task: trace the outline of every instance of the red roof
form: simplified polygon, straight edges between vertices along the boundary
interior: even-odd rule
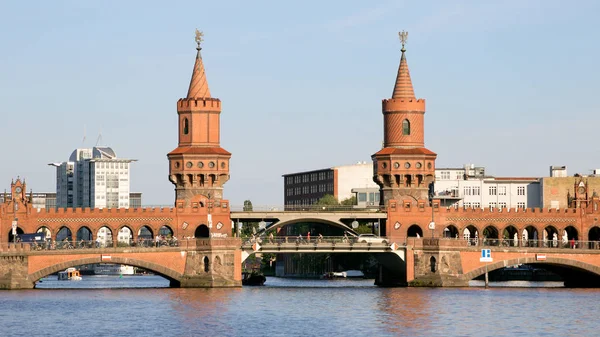
[[[220,155],[231,155],[231,153],[219,147],[178,147],[169,153],[169,155],[184,154],[199,154]]]
[[[425,148],[394,148],[388,147],[382,149],[376,153],[374,154],[377,155],[419,155],[423,154],[430,155],[435,155],[437,154]]]

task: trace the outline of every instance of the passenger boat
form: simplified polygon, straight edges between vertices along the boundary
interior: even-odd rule
[[[242,285],[257,286],[262,286],[266,282],[266,278],[262,273],[256,272],[252,271],[254,272],[243,272],[242,275]]]
[[[100,263],[94,265],[93,269],[95,275],[115,275],[119,276],[122,275],[134,275],[135,271],[133,266],[118,264],[114,264]]]
[[[75,268],[69,268],[64,271],[59,272],[58,275],[58,280],[66,280],[79,281],[83,279],[80,275],[79,271]]]
[[[321,277],[321,279],[331,279],[346,278],[347,276],[346,272],[326,272],[328,273],[324,273]]]

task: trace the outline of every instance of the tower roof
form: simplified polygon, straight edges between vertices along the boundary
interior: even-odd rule
[[[188,92],[187,98],[209,98],[211,97],[209,88],[206,77],[204,66],[202,60],[200,43],[202,40],[197,37],[197,53],[193,71]]]
[[[403,40],[401,52],[401,58],[396,80],[392,97],[394,99],[415,99],[414,89],[413,88],[408,66],[406,59],[405,52],[404,44],[405,40]]]

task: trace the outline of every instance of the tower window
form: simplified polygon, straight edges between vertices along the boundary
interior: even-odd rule
[[[189,130],[189,123],[187,118],[184,118],[183,123],[183,132],[186,136],[188,134]]]
[[[410,135],[410,121],[409,123],[408,119],[405,119],[402,124],[403,135]]]

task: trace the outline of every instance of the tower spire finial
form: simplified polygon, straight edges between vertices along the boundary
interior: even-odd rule
[[[204,41],[203,36],[204,36],[203,32],[202,32],[197,29],[195,31],[195,40],[197,44],[197,50],[201,50],[200,44]]]
[[[407,40],[408,36],[408,32],[404,31],[398,33],[402,46],[401,52],[402,50],[403,54],[406,50],[405,49],[405,44]]]

